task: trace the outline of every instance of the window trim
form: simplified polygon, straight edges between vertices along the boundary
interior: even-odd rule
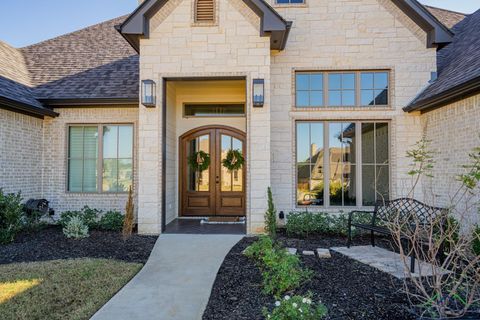
[[[132,126],[132,187],[134,186],[135,180],[135,169],[136,161],[135,157],[136,143],[136,127],[134,122],[124,122],[112,123],[108,122],[102,123],[97,122],[93,123],[66,123],[66,141],[65,166],[66,170],[65,181],[65,193],[70,194],[101,194],[105,195],[128,194],[128,191],[103,191],[103,126],[118,126],[127,125]],[[98,140],[98,148],[97,171],[97,191],[87,192],[89,191],[69,191],[69,174],[70,170],[69,161],[70,139],[69,131],[70,127],[85,127],[90,125],[90,127],[97,126]]]
[[[194,102],[184,102],[182,106],[182,117],[185,118],[245,118],[246,116],[246,103],[244,102],[223,102],[219,103],[213,102],[202,102],[198,103]],[[232,114],[220,114],[216,115],[214,114],[202,116],[190,115],[186,115],[186,106],[188,105],[216,105],[220,106],[227,105],[243,105],[243,114],[236,114],[238,115]]]
[[[392,103],[392,69],[353,69],[329,70],[293,69],[293,108],[295,111],[312,110],[319,110],[332,109],[334,110],[349,109],[355,108],[356,109],[368,110],[391,109]],[[387,105],[361,105],[361,73],[379,73],[383,72],[387,73]],[[323,106],[297,106],[297,74],[303,74],[323,74]],[[346,73],[351,73],[355,74],[355,88],[354,92],[355,98],[355,105],[329,105],[329,74],[341,74]]]
[[[361,145],[362,147],[361,123],[387,123],[388,127],[388,167],[389,179],[388,184],[390,199],[392,194],[392,148],[391,144],[392,134],[392,121],[389,119],[370,119],[366,120],[350,119],[299,119],[294,121],[294,130],[295,134],[293,147],[294,193],[294,208],[298,209],[327,210],[331,209],[336,210],[349,210],[366,208],[370,208],[373,206],[363,206],[363,184],[362,168],[363,166]],[[323,123],[323,148],[328,151],[325,154],[329,155],[329,123],[355,123],[355,132],[357,143],[355,158],[355,165],[357,168],[357,174],[355,183],[356,193],[356,206],[330,206],[329,192],[324,191],[329,190],[330,184],[330,179],[324,179],[330,176],[330,167],[328,163],[329,157],[323,156],[323,163],[324,185],[323,205],[302,205],[298,204],[298,168],[297,156],[298,144],[298,128],[297,124],[302,123]]]

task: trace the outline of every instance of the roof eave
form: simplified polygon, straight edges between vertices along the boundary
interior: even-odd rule
[[[50,98],[40,99],[38,100],[47,106],[57,108],[61,107],[80,106],[84,107],[87,106],[124,106],[139,105],[139,98],[124,98],[120,97],[118,98]]]
[[[449,104],[469,97],[476,94],[480,93],[480,77],[476,77],[462,84],[445,91],[441,93],[428,98],[417,101],[403,108],[403,112],[416,112],[414,111],[426,112],[442,107]]]
[[[34,116],[41,118],[45,116],[54,117],[58,117],[59,114],[49,109],[45,108],[41,108],[17,101],[4,97],[0,96],[0,108],[4,108],[17,112]]]

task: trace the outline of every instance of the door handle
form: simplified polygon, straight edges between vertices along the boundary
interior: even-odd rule
[[[219,176],[216,176],[216,180],[215,180],[217,184],[221,181],[220,180]]]

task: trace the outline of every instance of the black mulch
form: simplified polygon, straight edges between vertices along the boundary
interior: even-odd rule
[[[327,307],[329,311],[328,319],[383,319],[395,320],[400,319],[414,319],[407,310],[408,301],[402,291],[402,282],[389,275],[332,251],[332,259],[320,259],[313,257],[301,257],[304,266],[314,271],[314,278],[293,293],[298,294],[313,293],[315,301],[321,300]],[[272,308],[275,302],[274,298],[263,294],[260,285],[262,280],[260,272],[253,262],[242,255],[242,251],[256,239],[247,237],[234,246],[225,259],[218,273],[203,319],[263,319],[262,310],[264,306]],[[290,239],[281,235],[280,239],[287,247],[294,247],[301,251],[340,246],[345,246],[345,238],[339,237],[312,237],[307,240],[297,239]],[[369,245],[369,238],[355,238],[354,245]],[[390,247],[390,242],[385,239],[379,239],[378,245],[384,247]]]
[[[60,227],[56,226],[51,226],[34,233],[23,233],[18,235],[13,243],[6,245],[0,245],[0,264],[5,264],[19,262],[26,262],[76,258],[101,258],[114,259],[132,262],[145,263],[148,258],[158,236],[144,236],[133,234],[127,241],[123,241],[121,233],[107,231],[91,230],[88,238],[78,240],[68,239],[64,236]]]

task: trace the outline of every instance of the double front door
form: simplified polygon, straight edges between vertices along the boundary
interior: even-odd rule
[[[245,148],[245,133],[229,127],[216,127],[204,127],[189,132],[180,138],[180,173],[181,183],[180,190],[181,204],[180,215],[185,216],[245,216],[245,173],[246,169]],[[233,170],[228,169],[224,163],[230,150],[240,151],[245,162],[239,169]],[[228,164],[232,162],[230,157]],[[235,157],[233,162],[238,161]]]

